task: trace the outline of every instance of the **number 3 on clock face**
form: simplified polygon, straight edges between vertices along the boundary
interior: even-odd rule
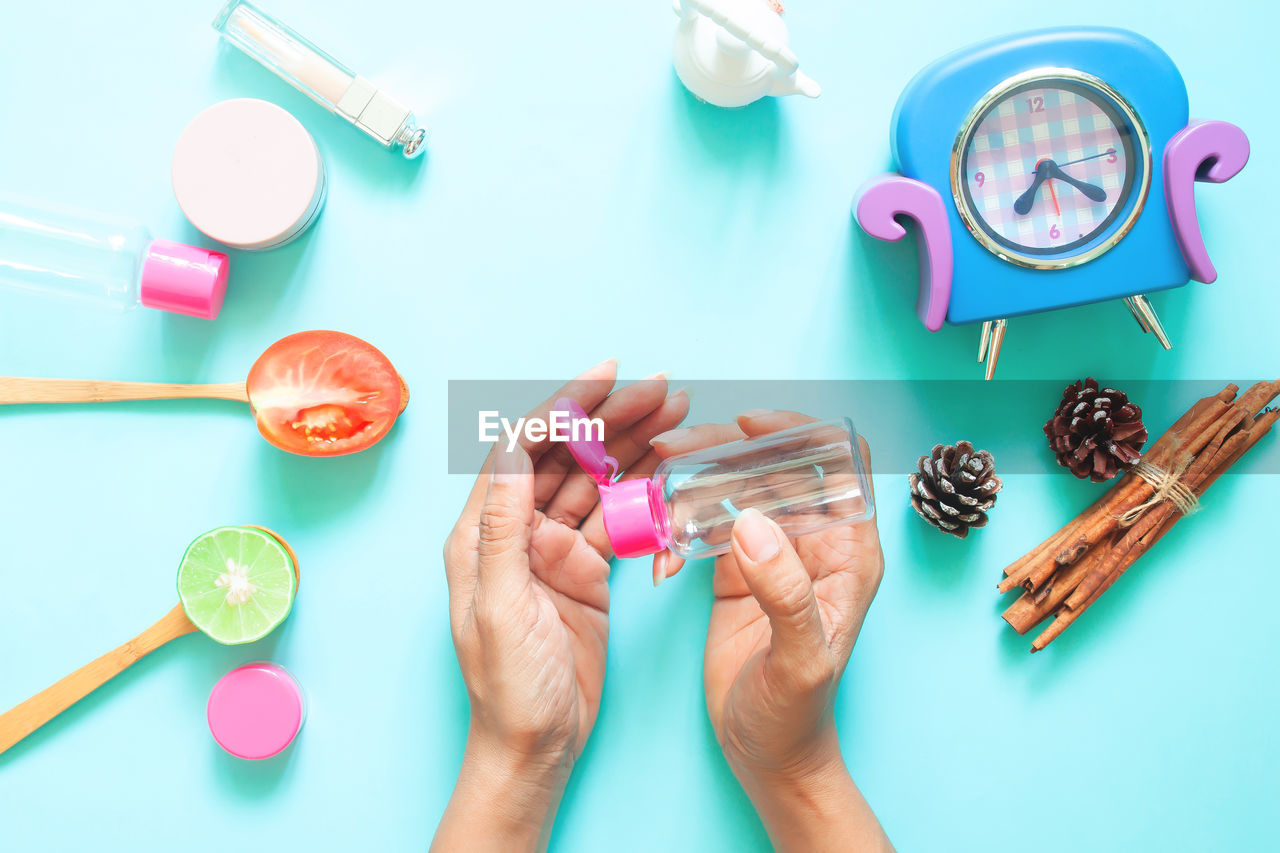
[[[1039,269],[1064,268],[1082,264],[1105,253],[1125,235],[1142,210],[1150,183],[1151,155],[1147,134],[1130,105],[1103,81],[1072,69],[1034,70],[1006,80],[981,99],[967,117],[957,137],[952,157],[952,191],[962,219],[975,238],[994,254],[1014,264]]]

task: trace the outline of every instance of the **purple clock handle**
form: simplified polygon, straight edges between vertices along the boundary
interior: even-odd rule
[[[1194,191],[1194,181],[1222,183],[1235,176],[1247,163],[1250,150],[1248,139],[1241,129],[1227,122],[1195,120],[1171,139],[1164,151],[1164,174],[1167,209],[1175,235],[1193,279],[1205,283],[1211,283],[1217,279],[1217,272],[1208,255],[1198,221]]]
[[[945,205],[939,192],[925,183],[899,175],[891,174],[875,178],[863,185],[855,196],[853,207],[856,220],[870,236],[895,243],[906,235],[906,229],[897,217],[904,216],[914,220],[919,228],[920,281],[917,303],[917,315],[930,331],[939,331],[945,322],[951,293],[953,262],[950,231]]]

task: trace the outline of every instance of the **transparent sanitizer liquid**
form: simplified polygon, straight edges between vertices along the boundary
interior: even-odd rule
[[[656,553],[666,548],[689,559],[728,553],[733,523],[744,510],[752,507],[777,522],[790,538],[868,519],[874,515],[874,504],[855,429],[848,418],[809,423],[767,435],[740,440],[672,457],[662,462],[650,479],[618,479],[618,462],[607,455],[602,441],[574,440],[567,443],[574,458],[598,485],[606,531],[617,556],[627,558]],[[562,397],[554,406],[576,420],[587,416],[575,401]]]
[[[774,520],[792,537],[869,518],[874,510],[853,427],[848,419],[812,423],[770,435],[709,448],[663,461],[652,479],[663,506],[659,515],[670,550],[692,559],[729,552],[730,535],[735,520],[744,509],[753,508]]]
[[[221,306],[227,277],[228,258],[225,254],[154,238],[142,223],[129,218],[84,211],[8,195],[0,195],[0,285],[126,309],[141,305],[213,319]]]
[[[21,199],[3,198],[0,202],[0,283],[21,289],[72,297],[125,308],[137,305],[142,259],[152,239],[144,226],[132,220],[57,208]]]

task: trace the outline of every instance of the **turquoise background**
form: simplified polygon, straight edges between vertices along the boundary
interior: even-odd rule
[[[444,409],[449,378],[563,378],[613,355],[631,379],[665,369],[682,379],[974,378],[975,329],[926,334],[914,317],[914,246],[873,244],[849,222],[848,201],[862,180],[887,167],[890,110],[910,75],[941,53],[999,32],[1043,24],[1100,23],[1138,28],[1171,53],[1187,78],[1193,115],[1239,122],[1253,140],[1253,161],[1235,181],[1199,192],[1207,242],[1222,277],[1153,297],[1178,347],[1163,354],[1116,303],[1013,322],[1000,376],[1247,380],[1277,373],[1275,244],[1279,122],[1274,106],[1275,7],[1261,0],[1037,6],[1016,2],[880,4],[795,0],[789,15],[794,49],[825,94],[722,112],[693,101],[670,71],[673,16],[667,2],[421,3],[273,0],[269,9],[419,111],[434,130],[427,160],[415,165],[387,153],[219,42],[209,25],[217,2],[10,3],[0,30],[6,86],[0,118],[0,186],[25,194],[143,217],[164,237],[198,241],[171,198],[167,166],[176,136],[196,112],[225,97],[262,96],[293,111],[315,135],[330,170],[329,206],[308,235],[280,251],[234,255],[230,298],[216,324],[142,311],[119,315],[11,294],[0,295],[0,374],[202,382],[238,380],[269,342],[300,329],[334,327],[368,338],[388,354],[414,389],[411,408],[391,436],[370,452],[330,461],[293,458],[261,441],[244,406],[216,401],[1,411],[0,709],[18,702],[149,625],[175,603],[174,568],[188,540],[219,523],[260,523],[281,531],[300,553],[304,575],[296,611],[284,628],[254,647],[224,648],[196,634],[163,648],[0,759],[0,847],[6,850],[309,849],[409,850],[425,847],[449,794],[462,750],[468,707],[449,638],[440,548],[470,482],[445,473]],[[1045,654],[1037,655],[1000,620],[999,569],[1088,503],[1097,489],[1061,474],[1011,476],[989,528],[961,543],[937,536],[910,513],[901,474],[877,477],[887,573],[842,686],[837,711],[848,764],[900,850],[1255,850],[1277,844],[1274,810],[1280,775],[1274,644],[1276,476],[1234,476]],[[766,849],[764,833],[721,758],[705,715],[700,668],[711,585],[705,563],[654,591],[643,562],[616,565],[609,665],[601,718],[564,799],[552,844],[558,851]],[[310,693],[310,716],[301,738],[280,760],[251,765],[221,753],[203,723],[205,696],[225,670],[259,657],[286,664]],[[949,440],[949,415],[923,399],[902,418],[929,418]]]

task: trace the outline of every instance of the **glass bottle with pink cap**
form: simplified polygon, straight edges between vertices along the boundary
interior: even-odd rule
[[[87,212],[3,194],[0,198],[0,285],[130,308],[140,305],[213,320],[220,311],[225,292],[229,263],[226,254],[152,237],[145,225],[130,218]]]
[[[619,479],[618,462],[607,454],[603,441],[593,440],[589,430],[570,430],[569,450],[580,466],[598,485],[606,532],[616,555],[624,558],[644,556],[668,549],[679,555],[694,559],[728,553],[733,523],[742,511],[752,507],[774,520],[791,537],[868,519],[874,514],[874,504],[855,429],[848,418],[810,423],[767,435],[740,440],[671,457],[661,462],[651,478]],[[578,403],[563,397],[555,402],[556,411],[569,413],[570,422],[585,424],[588,416]]]

